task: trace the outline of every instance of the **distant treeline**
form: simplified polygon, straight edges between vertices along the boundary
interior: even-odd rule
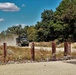
[[[50,10],[52,9],[48,10],[44,10],[41,14],[42,21],[41,19],[41,21],[36,23],[36,25],[34,25],[28,26],[28,25],[23,28],[22,27],[21,25],[17,26],[13,26],[8,28],[6,31],[2,31],[0,35],[0,38],[5,38],[5,36],[9,38],[10,37],[14,35],[18,35],[24,33],[25,33],[30,41],[51,41],[57,39],[61,42],[64,41],[68,40],[69,41],[76,41],[76,0],[62,0],[62,1],[56,9],[56,11]]]

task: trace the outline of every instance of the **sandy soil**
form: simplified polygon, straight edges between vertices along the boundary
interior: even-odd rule
[[[45,62],[41,62],[37,63],[39,62],[33,63],[27,63],[17,64],[13,64],[1,65],[0,68],[0,75],[76,75],[76,60],[70,60],[68,61],[57,61]]]

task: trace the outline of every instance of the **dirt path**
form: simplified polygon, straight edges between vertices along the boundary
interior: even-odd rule
[[[47,62],[33,63],[27,63],[19,64],[15,64],[1,65],[0,68],[0,75],[76,75],[76,60],[73,60],[69,61],[57,61]]]

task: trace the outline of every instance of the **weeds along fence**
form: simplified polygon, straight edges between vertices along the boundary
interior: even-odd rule
[[[35,46],[34,42],[32,43],[31,44],[30,50],[29,48],[23,48],[17,47],[9,46],[8,47],[6,43],[3,43],[3,47],[0,47],[0,61],[4,62],[5,63],[11,61],[24,61],[28,60],[37,61],[44,61],[42,60],[47,61],[54,60],[63,59],[61,60],[66,59],[68,59],[73,57],[74,55],[74,58],[76,54],[74,51],[72,54],[71,50],[72,52],[71,43],[69,42],[64,42],[64,51],[62,52],[58,51],[60,52],[56,52],[56,47],[57,49],[56,44],[57,43],[53,42],[51,43],[52,47],[50,51],[44,50],[35,50]]]

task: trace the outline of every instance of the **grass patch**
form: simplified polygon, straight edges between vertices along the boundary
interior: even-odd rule
[[[8,46],[7,49],[7,59],[6,57],[7,61],[20,61],[27,60],[31,60],[31,49],[29,48],[24,48],[11,46]],[[35,50],[35,60],[37,61],[41,61],[45,60],[46,61],[51,59],[52,57],[52,52],[50,51],[45,50],[41,49],[39,50]],[[64,54],[64,52],[60,51],[56,53],[56,58],[58,59],[63,58]],[[3,46],[0,46],[0,61],[4,60],[3,59]],[[72,57],[76,57],[76,51],[74,52],[72,52]]]
[[[36,49],[35,54],[36,57],[35,58],[37,61],[42,60],[46,60],[51,58],[51,53],[52,55],[51,51],[39,50],[37,51]]]
[[[51,42],[35,42],[35,44],[34,42],[35,46],[40,47],[51,47]]]
[[[60,51],[56,53],[56,58],[58,59],[63,58],[64,54],[64,52]]]
[[[57,48],[63,48],[64,47],[64,43],[60,43],[62,44],[57,44]]]
[[[36,42],[34,43],[36,47],[52,47],[52,42],[51,41],[49,42]],[[57,44],[56,42],[56,47],[59,48],[60,48],[64,47],[64,43]]]
[[[7,50],[8,49],[12,51],[12,54],[14,58],[16,61],[21,60],[29,60],[31,56],[30,55],[30,49],[28,48],[24,48],[16,47],[8,46]]]
[[[72,57],[76,57],[76,51],[74,51],[73,53],[72,51],[72,55],[71,53]]]

